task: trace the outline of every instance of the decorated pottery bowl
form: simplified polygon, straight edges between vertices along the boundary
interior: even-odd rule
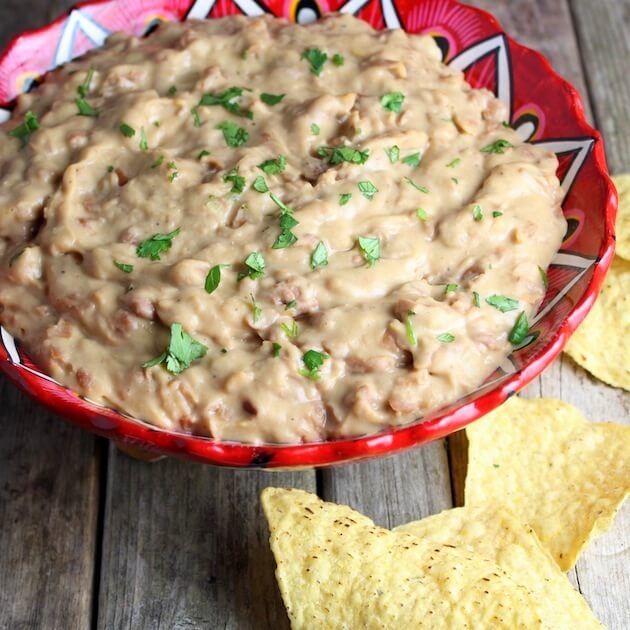
[[[329,11],[349,12],[379,28],[402,28],[411,33],[433,35],[447,64],[464,71],[471,86],[491,89],[507,106],[511,124],[524,140],[552,149],[559,157],[558,175],[564,192],[563,210],[569,226],[561,248],[550,266],[548,292],[531,326],[530,334],[475,392],[426,418],[371,435],[313,443],[285,445],[271,444],[255,445],[226,442],[161,429],[85,399],[43,374],[6,330],[0,328],[0,370],[28,394],[68,420],[102,436],[113,439],[130,449],[175,456],[223,466],[284,469],[329,465],[401,451],[450,434],[492,410],[542,372],[554,360],[594,302],[613,255],[616,194],[607,172],[602,138],[585,121],[583,108],[576,90],[558,75],[542,55],[513,41],[490,14],[451,0],[105,0],[81,4],[47,27],[17,36],[0,57],[0,121],[11,117],[11,103],[18,93],[32,89],[46,72],[103,43],[111,32],[122,31],[140,36],[154,29],[160,22],[191,19],[212,19],[232,14],[258,15],[269,12],[304,24]]]

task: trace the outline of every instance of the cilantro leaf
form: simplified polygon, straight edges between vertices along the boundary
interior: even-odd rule
[[[542,267],[538,266],[539,271],[542,282],[545,290],[547,290],[549,285],[548,276],[546,272]]]
[[[443,333],[437,337],[438,341],[439,341],[443,343],[452,343],[455,339],[454,335],[450,333]]]
[[[314,123],[313,122],[310,126],[311,133],[314,135],[319,135],[320,133],[320,127],[318,124]]]
[[[223,182],[231,182],[232,184],[231,193],[239,194],[243,192],[245,187],[246,181],[244,177],[240,176],[237,168],[234,168],[227,173],[223,178]]]
[[[261,318],[262,310],[260,306],[257,302],[253,294],[250,293],[250,296],[252,304],[252,320],[254,324]]]
[[[523,342],[529,331],[529,325],[527,317],[524,311],[522,311],[516,320],[508,336],[508,340],[514,345],[517,345]]]
[[[206,292],[209,294],[213,293],[218,287],[220,283],[221,279],[221,269],[230,265],[219,264],[210,268],[206,277],[204,287]]]
[[[388,156],[390,163],[395,163],[399,160],[400,156],[400,151],[399,146],[395,145],[388,149],[385,149],[385,151]]]
[[[160,254],[168,251],[172,246],[172,241],[180,232],[181,228],[178,228],[167,234],[157,233],[143,241],[137,246],[136,251],[137,255],[142,258],[149,258],[154,261],[160,261]]]
[[[418,218],[419,219],[424,222],[428,219],[428,217],[427,213],[422,207],[416,209],[416,214]]]
[[[473,208],[472,210],[472,214],[474,221],[481,221],[483,218],[483,214],[482,209],[480,205],[476,204]]]
[[[268,93],[261,93],[261,101],[270,106],[273,106],[281,102],[286,95],[287,94],[281,94],[277,95]]]
[[[177,88],[175,85],[171,85],[168,89],[166,94],[168,95],[166,96],[173,97],[177,92]]]
[[[320,370],[323,365],[325,360],[329,358],[326,354],[312,349],[307,351],[301,356],[305,367],[300,370],[300,374],[312,380],[318,380],[320,377]]]
[[[249,134],[245,129],[234,123],[229,121],[225,121],[216,126],[216,128],[222,130],[225,141],[227,145],[234,148],[245,144],[249,138]]]
[[[129,273],[133,272],[134,268],[135,267],[131,264],[123,263],[116,260],[112,261],[117,268],[125,273]]]
[[[374,196],[378,191],[375,185],[371,181],[365,180],[367,181],[360,181],[358,184],[358,188],[362,195],[368,200],[372,200]]]
[[[472,292],[473,298],[473,303],[475,307],[480,307],[480,296],[478,292],[474,291]]]
[[[361,165],[368,161],[369,155],[369,150],[361,151],[353,147],[334,147],[320,146],[317,151],[318,156],[322,158],[327,158],[331,165],[337,165],[344,162]]]
[[[218,94],[205,93],[199,101],[199,106],[221,106],[229,112],[237,116],[253,119],[253,113],[240,107],[234,100],[242,95],[244,88],[233,86]]]
[[[485,299],[486,303],[492,306],[497,309],[503,313],[518,309],[519,304],[518,300],[507,297],[500,295],[495,294]]]
[[[401,161],[405,164],[410,166],[415,167],[419,165],[421,160],[421,153],[417,152],[404,157]]]
[[[408,177],[403,178],[412,186],[419,191],[423,193],[428,194],[429,193],[429,189],[424,186],[420,185],[416,183]]]
[[[282,230],[272,245],[272,249],[283,249],[289,247],[297,242],[298,238],[294,233],[289,230]]]
[[[280,155],[274,159],[269,159],[260,164],[256,166],[268,175],[273,175],[281,173],[285,170],[287,162],[285,155]]]
[[[492,217],[497,218],[504,215],[503,214],[503,213],[499,211],[493,211],[492,213]]]
[[[339,205],[342,206],[346,205],[350,200],[352,196],[352,193],[341,193],[339,199]]]
[[[262,175],[258,175],[255,179],[252,185],[253,189],[260,193],[265,193],[269,191],[269,189],[265,179]]]
[[[413,327],[413,323],[411,317],[416,314],[413,310],[408,310],[405,320],[405,325],[406,335],[408,340],[411,347],[417,347],[417,338]]]
[[[247,274],[250,278],[255,279],[261,278],[265,273],[265,262],[264,258],[262,254],[258,252],[251,252],[245,260],[245,264],[247,268]]]
[[[284,323],[280,323],[280,328],[285,332],[286,336],[290,339],[298,337],[299,331],[298,325],[293,319],[291,325]]]
[[[319,241],[316,247],[313,251],[311,255],[310,262],[311,269],[315,270],[316,269],[328,265],[328,251],[323,241]]]
[[[310,65],[310,72],[316,76],[320,76],[324,65],[328,59],[328,55],[324,52],[317,48],[307,48],[302,54],[301,58],[307,60]]]
[[[200,160],[204,157],[207,156],[211,155],[210,151],[206,150],[207,149],[202,149],[197,156],[197,159]]]
[[[182,325],[174,322],[171,326],[169,346],[166,351],[156,358],[145,363],[142,367],[147,368],[158,365],[165,361],[167,370],[172,374],[176,375],[189,368],[194,361],[203,357],[206,355],[208,348],[204,345],[194,339],[184,331]]]
[[[282,347],[279,343],[273,341],[272,346],[272,356],[275,358],[279,357]]]
[[[80,96],[74,99],[77,106],[78,111],[78,115],[88,117],[98,117],[99,113],[96,109],[87,102],[84,97]]]
[[[149,149],[148,142],[145,130],[143,126],[142,126],[140,130],[140,135],[139,146],[140,150],[144,151],[148,151]]]
[[[480,151],[484,153],[493,154],[501,154],[505,153],[506,149],[513,148],[513,145],[508,141],[504,139],[499,139],[481,148]]]
[[[202,123],[199,111],[198,106],[196,106],[191,109],[191,113],[193,118],[193,126],[196,128],[200,128]]]
[[[153,169],[160,167],[164,161],[165,157],[162,153],[154,160],[150,166]]]
[[[121,123],[119,128],[121,133],[125,136],[125,137],[130,138],[134,136],[136,132],[135,129],[126,123],[122,122],[124,123]]]
[[[445,285],[445,289],[444,292],[446,295],[452,292],[456,292],[458,288],[458,284],[454,283],[449,283]]]
[[[461,158],[457,157],[447,164],[446,165],[447,168],[453,168],[457,166],[461,161]]]
[[[380,240],[376,237],[358,237],[358,243],[359,249],[362,255],[370,268],[380,259]]]
[[[380,104],[387,110],[396,113],[400,112],[405,98],[404,93],[397,91],[384,94],[380,99]]]
[[[83,83],[77,87],[77,92],[80,97],[84,98],[88,94],[94,73],[94,68],[91,67],[86,74],[86,78],[85,78]]]
[[[344,65],[345,61],[344,57],[340,54],[339,53],[335,53],[332,58],[331,60],[334,65],[338,67],[340,67]]]
[[[25,146],[28,143],[33,133],[40,127],[37,115],[33,112],[29,110],[26,113],[22,124],[14,128],[8,132],[8,135],[20,139]]]

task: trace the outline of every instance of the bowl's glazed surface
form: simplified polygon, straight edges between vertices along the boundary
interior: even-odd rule
[[[320,0],[269,0],[265,3],[250,0],[104,0],[80,5],[47,27],[16,37],[0,59],[0,107],[0,122],[10,117],[10,103],[20,92],[30,90],[45,72],[101,44],[114,30],[143,35],[162,21],[220,17],[237,13],[253,15],[269,12],[302,23],[312,21],[325,11],[351,12],[378,28],[402,28],[411,33],[429,33],[437,40],[445,62],[464,71],[472,86],[490,88],[508,106],[511,124],[524,140],[542,144],[559,155],[559,175],[565,195],[563,209],[569,227],[561,249],[550,268],[547,295],[531,325],[530,335],[478,390],[427,419],[367,436],[309,444],[256,446],[215,441],[211,439],[163,430],[86,400],[41,373],[6,330],[0,327],[0,370],[27,393],[71,421],[91,431],[133,447],[219,465],[240,467],[295,468],[335,464],[400,451],[449,434],[493,409],[539,374],[558,354],[591,307],[613,255],[616,193],[607,173],[602,137],[586,123],[579,96],[574,88],[555,73],[543,56],[512,41],[489,14],[451,0],[357,0],[324,2]]]

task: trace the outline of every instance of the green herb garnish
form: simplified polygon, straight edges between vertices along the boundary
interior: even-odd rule
[[[213,293],[218,287],[220,283],[221,279],[221,269],[229,267],[229,265],[225,264],[219,264],[210,268],[206,277],[204,287],[206,292],[209,294]]]
[[[360,181],[358,184],[358,188],[362,195],[368,200],[372,200],[374,196],[378,191],[375,185],[371,181],[365,180],[367,181]]]
[[[233,86],[218,94],[205,93],[199,101],[199,106],[221,106],[229,112],[237,116],[253,119],[253,113],[240,107],[234,100],[242,95],[244,88]]]
[[[542,267],[538,266],[539,271],[541,279],[543,283],[544,289],[547,290],[549,285],[548,276],[546,272]]]
[[[277,95],[268,93],[261,93],[261,101],[270,106],[273,106],[281,102],[285,96],[285,94],[281,94]]]
[[[279,358],[282,347],[279,343],[273,341],[272,346],[272,356],[275,358]]]
[[[445,288],[444,293],[447,294],[457,291],[458,287],[458,284],[454,283],[449,283],[445,285]]]
[[[418,218],[419,219],[424,222],[428,219],[428,217],[427,213],[422,207],[416,209],[416,214]]]
[[[194,339],[184,331],[182,325],[174,322],[171,326],[169,346],[161,355],[143,364],[142,368],[148,368],[156,366],[165,362],[167,371],[176,375],[189,368],[194,361],[205,356],[207,352],[207,347]]]
[[[148,141],[144,127],[141,127],[140,132],[139,148],[143,151],[147,151],[149,150]]]
[[[499,211],[493,211],[492,213],[492,217],[496,218],[504,215],[503,214],[503,213]]]
[[[87,73],[85,79],[83,83],[77,87],[77,92],[79,96],[84,98],[88,94],[94,73],[94,68],[90,68]]]
[[[26,113],[22,124],[9,131],[7,135],[20,139],[25,146],[28,143],[33,133],[40,127],[37,115],[33,112],[29,110]]]
[[[262,175],[256,177],[252,185],[253,189],[260,193],[265,193],[269,191],[269,189],[265,179]]]
[[[227,173],[223,178],[223,181],[232,183],[231,193],[239,194],[243,192],[245,187],[246,181],[244,177],[240,176],[237,168],[234,168]]]
[[[202,149],[197,156],[197,159],[200,160],[204,157],[207,156],[211,155],[210,151],[206,150],[207,149]]]
[[[311,133],[314,135],[319,135],[320,133],[320,127],[318,124],[314,123],[313,122],[310,126]]]
[[[233,148],[238,147],[246,143],[249,138],[249,134],[245,129],[234,123],[229,121],[225,121],[216,126],[216,128],[222,130],[225,141],[227,145]]]
[[[421,185],[416,183],[408,177],[403,178],[412,186],[419,191],[423,193],[428,194],[429,193],[429,189],[424,186]]]
[[[476,307],[480,307],[480,296],[478,292],[474,291],[472,293],[473,298],[472,298],[474,306]]]
[[[339,53],[335,53],[332,58],[331,60],[334,65],[339,67],[344,65],[345,61],[344,57],[340,54]]]
[[[421,160],[421,154],[418,152],[414,153],[407,156],[401,160],[402,162],[403,163],[408,165],[414,167],[418,166]]]
[[[519,301],[505,296],[495,294],[485,299],[486,303],[492,306],[500,311],[504,313],[517,309],[519,305]]]
[[[310,72],[316,76],[320,76],[324,65],[328,58],[326,53],[317,48],[307,48],[302,54],[301,58],[307,60],[310,66]]]
[[[358,243],[359,249],[362,255],[370,268],[380,259],[380,240],[376,237],[358,237]]]
[[[245,275],[249,276],[252,279],[258,279],[265,275],[265,261],[263,255],[258,252],[251,252],[244,261],[247,268],[247,272]]]
[[[313,251],[310,258],[310,265],[312,270],[328,265],[328,251],[323,241],[319,241],[316,247]]]
[[[524,311],[519,314],[519,315],[514,324],[508,336],[508,340],[514,345],[517,345],[523,342],[527,335],[529,331],[529,325],[527,317]]]
[[[193,118],[193,126],[196,128],[200,128],[202,123],[198,107],[196,106],[191,109],[191,113]]]
[[[252,312],[252,320],[254,324],[260,319],[262,312],[261,308],[257,302],[253,294],[250,293]]]
[[[175,85],[171,85],[166,92],[167,96],[172,97],[177,93],[177,88]]]
[[[438,341],[439,341],[443,343],[452,343],[455,339],[454,335],[450,333],[443,333],[437,337]]]
[[[169,250],[172,246],[172,241],[180,232],[181,228],[177,228],[169,233],[165,234],[157,233],[142,242],[137,246],[136,251],[137,255],[142,258],[149,258],[154,261],[160,261],[160,254],[161,254]]]
[[[78,115],[88,117],[98,117],[99,112],[82,97],[75,98],[75,103],[77,106],[78,111]]]
[[[285,311],[286,310],[292,309],[297,307],[297,301],[294,299],[286,303],[285,307]]]
[[[297,338],[299,331],[298,325],[293,319],[290,325],[281,322],[280,327],[284,332],[289,339]]]
[[[392,112],[397,113],[401,111],[402,105],[405,98],[404,93],[397,91],[384,94],[380,99],[380,103],[383,107],[385,109]]]
[[[457,157],[458,158],[455,158],[450,162],[445,166],[449,168],[453,168],[455,167],[461,162],[461,158]]]
[[[127,274],[133,272],[134,268],[135,267],[131,264],[123,263],[116,260],[112,261],[116,267],[120,270]]]
[[[369,155],[369,150],[361,151],[353,147],[336,147],[320,146],[317,151],[318,156],[322,158],[327,158],[331,165],[337,165],[344,162],[361,165],[368,161]]]
[[[272,249],[283,249],[289,247],[297,242],[298,238],[292,231],[288,230],[282,230],[272,245]]]
[[[125,137],[130,138],[134,136],[136,132],[134,128],[127,124],[123,122],[124,123],[121,123],[119,128],[121,133],[125,136]]]
[[[504,139],[499,139],[481,148],[480,151],[484,153],[495,154],[501,154],[505,153],[506,149],[513,148],[513,145],[508,141]]]
[[[276,158],[267,160],[262,163],[257,165],[259,169],[263,170],[266,174],[271,175],[279,174],[285,170],[287,162],[285,155],[280,155]]]
[[[385,149],[385,151],[388,156],[390,163],[395,163],[399,160],[400,156],[400,151],[399,146],[395,145],[388,149]]]
[[[413,310],[409,310],[406,315],[405,324],[406,335],[408,340],[411,347],[417,347],[417,338],[413,327],[413,323],[411,318],[416,314]]]
[[[480,205],[476,204],[473,208],[472,210],[472,214],[474,221],[481,221],[483,218],[483,214],[482,209]]]
[[[150,167],[153,169],[157,168],[163,164],[165,157],[164,155],[159,155],[152,163]]]
[[[352,193],[341,193],[339,197],[339,205],[342,206],[346,205],[350,200],[352,196]]]
[[[329,358],[327,354],[314,350],[309,350],[303,354],[302,359],[305,367],[300,370],[300,374],[312,380],[318,380],[320,377],[320,370],[323,365],[325,360]]]

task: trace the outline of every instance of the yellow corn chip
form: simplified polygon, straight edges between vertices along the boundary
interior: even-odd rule
[[[581,551],[593,535],[605,530],[611,523],[617,510],[630,491],[630,426],[588,422],[575,407],[561,401],[537,399],[528,401],[514,396],[500,407],[466,429],[469,441],[469,459],[465,493],[465,505],[504,504],[522,521],[531,526],[544,546],[564,571],[572,567]]]
[[[619,195],[619,205],[616,226],[616,235],[617,239],[616,248],[616,254],[626,260],[630,261],[630,174],[613,176],[613,180],[617,188]]]
[[[616,256],[604,281],[604,287],[598,299],[582,324],[570,339],[565,350],[574,360],[597,378],[611,385],[630,390],[630,262]]]
[[[540,602],[529,590],[512,579],[494,563],[467,549],[418,539],[410,534],[394,532],[375,526],[371,520],[347,507],[321,501],[317,496],[298,490],[267,488],[261,497],[271,532],[270,542],[277,564],[276,576],[293,629],[393,630],[423,628],[456,630],[466,628],[527,629],[555,627],[543,619]]]
[[[509,575],[537,596],[543,608],[544,620],[552,620],[552,626],[556,628],[589,629],[602,627],[591,611],[581,594],[574,589],[551,556],[542,546],[536,535],[530,527],[524,526],[508,509],[492,504],[451,509],[430,517],[398,527],[394,531],[409,533],[421,539],[468,548],[494,562]]]

